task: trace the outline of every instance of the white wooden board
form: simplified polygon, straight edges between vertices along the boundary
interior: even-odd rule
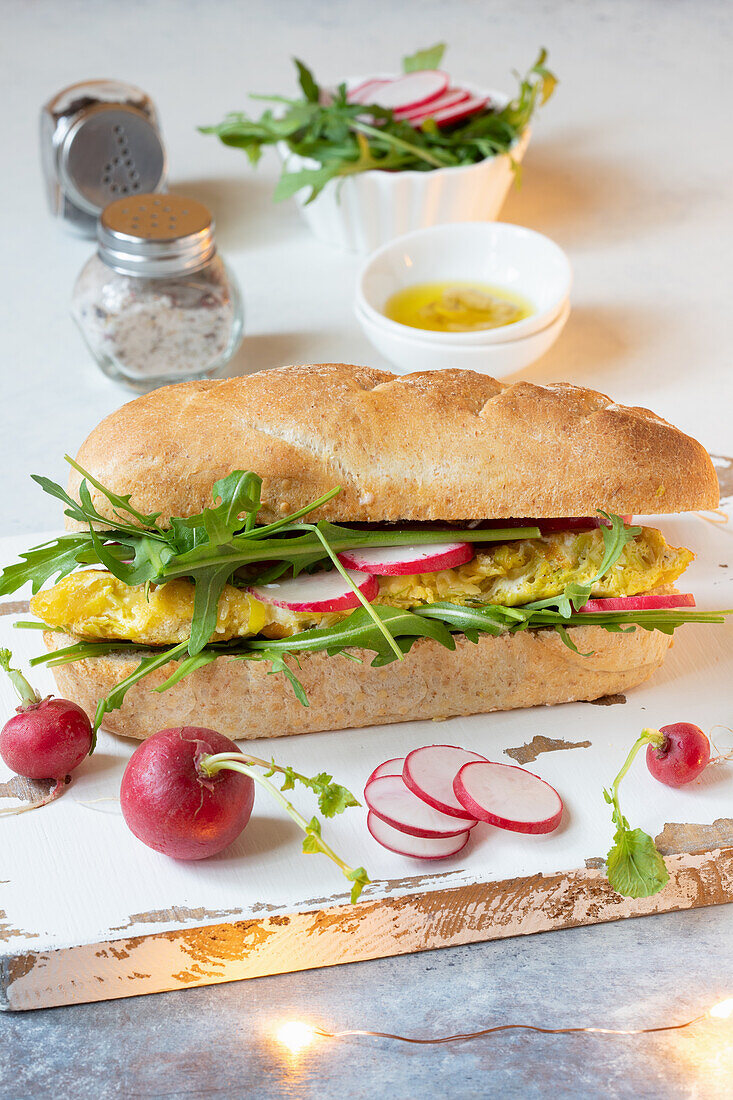
[[[543,752],[527,766],[559,789],[567,809],[561,829],[546,837],[521,836],[479,825],[459,857],[427,866],[384,851],[366,833],[364,809],[354,809],[325,825],[331,842],[352,864],[365,864],[373,881],[357,907],[348,906],[347,883],[327,859],[300,854],[301,834],[284,814],[258,790],[253,819],[242,837],[220,856],[201,863],[178,863],[145,848],[126,830],[117,799],[121,774],[135,745],[102,733],[98,748],[60,800],[40,810],[0,820],[0,1007],[18,1009],[122,996],[302,968],[733,899],[733,761],[710,769],[691,789],[675,792],[653,781],[640,760],[624,783],[622,806],[631,821],[659,838],[672,872],[672,883],[656,898],[632,904],[615,896],[596,867],[610,845],[613,827],[602,794],[641,727],[689,719],[710,732],[723,752],[733,746],[732,719],[733,619],[724,626],[683,627],[662,670],[621,705],[576,704],[433,722],[418,722],[249,743],[254,753],[282,760],[307,773],[328,770],[360,796],[366,778],[378,761],[436,741],[459,744],[511,763],[506,753],[541,737],[590,746]],[[699,556],[684,578],[702,609],[733,607],[733,521],[726,527],[694,515],[658,520],[670,543],[689,545]],[[0,606],[0,645],[10,645],[21,664],[41,650],[41,634],[11,628],[16,617]],[[2,563],[41,538],[25,537],[0,541]],[[0,681],[0,716],[9,715],[14,704],[11,687]],[[51,674],[39,669],[33,677],[40,692],[54,691]],[[307,793],[294,793],[300,807],[311,808]],[[10,775],[0,762],[0,792]]]

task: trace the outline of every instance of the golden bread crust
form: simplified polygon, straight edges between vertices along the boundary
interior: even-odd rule
[[[355,649],[363,664],[323,653],[301,654],[295,671],[304,686],[310,705],[306,708],[297,701],[284,675],[268,675],[269,663],[223,658],[195,671],[161,695],[152,691],[173,673],[171,664],[153,672],[128,691],[121,709],[107,715],[103,728],[115,734],[141,740],[168,726],[195,725],[213,728],[235,740],[270,737],[423,719],[439,718],[598,698],[624,692],[646,680],[660,666],[673,639],[659,632],[610,633],[596,626],[570,628],[567,632],[581,652],[594,651],[587,658],[570,650],[553,630],[528,631],[495,637],[483,635],[475,645],[460,635],[453,652],[428,639],[418,639],[404,660],[376,669],[369,664],[374,654]],[[97,702],[140,663],[134,654],[121,653],[57,666],[53,671],[61,695],[76,701],[93,717]],[[59,649],[75,640],[63,634],[44,633],[48,650]]]
[[[455,522],[486,518],[574,516],[593,514],[598,506],[620,514],[651,514],[710,509],[718,506],[718,482],[710,458],[699,443],[646,409],[618,406],[603,394],[563,382],[542,387],[525,381],[507,385],[473,372],[453,370],[398,376],[372,368],[338,364],[284,367],[223,381],[181,383],[142,396],[109,415],[90,435],[77,454],[79,463],[114,493],[129,494],[140,512],[161,512],[161,520],[194,514],[211,504],[211,485],[234,469],[249,469],[263,476],[262,523],[278,518],[338,485],[342,492],[316,515],[336,521],[445,520]],[[93,489],[95,507],[111,520],[111,506]],[[72,470],[70,492],[77,495],[80,477]]]

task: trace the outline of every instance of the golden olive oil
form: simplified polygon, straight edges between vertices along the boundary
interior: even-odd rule
[[[500,287],[476,282],[453,280],[452,281],[416,284],[402,289],[389,298],[384,308],[385,317],[404,325],[434,332],[471,332],[500,327],[515,323],[528,317],[535,311],[533,305],[524,297]]]

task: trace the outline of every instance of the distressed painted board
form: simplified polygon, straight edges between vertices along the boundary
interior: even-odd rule
[[[711,768],[691,789],[675,792],[653,781],[640,760],[625,781],[622,806],[632,822],[656,836],[670,868],[671,883],[655,898],[632,902],[614,895],[599,869],[613,832],[601,788],[612,779],[639,728],[687,718],[710,730],[723,753],[733,746],[732,720],[733,620],[724,627],[689,627],[681,630],[663,668],[650,683],[605,705],[583,703],[448,720],[442,723],[421,722],[254,742],[252,752],[275,756],[310,774],[326,768],[358,794],[375,763],[428,742],[458,743],[500,760],[522,762],[559,789],[567,810],[561,829],[546,837],[521,836],[479,825],[459,857],[427,866],[384,851],[367,835],[364,809],[352,810],[325,825],[334,848],[355,864],[365,864],[373,880],[357,906],[349,906],[345,881],[326,858],[300,855],[300,835],[293,823],[258,791],[254,817],[244,834],[221,856],[195,865],[171,861],[139,844],[125,828],[117,799],[121,774],[134,745],[102,733],[98,749],[59,801],[41,810],[0,819],[0,1008],[20,1009],[106,999],[321,966],[733,900],[733,761]],[[685,577],[703,609],[733,607],[733,528],[695,515],[659,521],[671,543],[691,546],[699,555]],[[40,634],[12,629],[14,618],[26,616],[20,595],[0,609],[0,645],[10,644],[21,661],[40,651]],[[0,774],[0,808],[30,793],[4,770]],[[0,559],[10,560],[33,539],[0,542]],[[13,704],[8,684],[0,683],[0,714],[8,714]],[[53,690],[50,673],[35,676],[40,691]],[[731,475],[730,464],[720,463],[721,482]],[[299,806],[309,809],[307,794],[295,793]]]

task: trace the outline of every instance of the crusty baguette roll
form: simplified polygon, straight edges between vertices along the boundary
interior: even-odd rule
[[[653,514],[717,508],[719,482],[704,447],[648,410],[617,405],[600,393],[565,383],[541,386],[523,382],[507,385],[473,372],[454,370],[397,376],[376,369],[340,364],[285,367],[224,381],[189,382],[163,388],[130,402],[103,420],[81,447],[77,461],[101,483],[118,494],[131,494],[133,504],[143,513],[160,512],[163,525],[172,515],[189,516],[211,504],[212,483],[235,469],[249,469],[264,477],[261,523],[301,507],[338,484],[341,493],[314,515],[336,521],[444,520],[454,522],[496,518],[594,515],[598,507],[621,514]],[[99,492],[91,490],[98,512],[112,519],[111,506]],[[72,471],[70,493],[77,494],[80,477]]]
[[[162,728],[187,724],[214,728],[234,740],[270,737],[422,719],[438,718],[597,698],[626,691],[645,681],[661,664],[673,639],[660,632],[610,633],[597,626],[570,627],[568,634],[585,657],[570,650],[553,630],[525,631],[510,635],[480,637],[477,645],[458,635],[454,652],[429,639],[418,639],[403,662],[372,668],[373,653],[355,650],[364,660],[362,664],[320,652],[299,655],[299,667],[293,666],[307,693],[310,707],[300,705],[284,675],[268,675],[268,662],[251,662],[224,657],[195,671],[161,695],[152,691],[173,673],[173,663],[151,673],[127,692],[121,709],[105,716],[104,729],[122,736],[143,739]],[[93,717],[97,702],[136,668],[140,657],[124,652],[62,665],[53,669],[60,695],[75,700]],[[44,636],[50,651],[70,644],[75,639],[48,631]]]

